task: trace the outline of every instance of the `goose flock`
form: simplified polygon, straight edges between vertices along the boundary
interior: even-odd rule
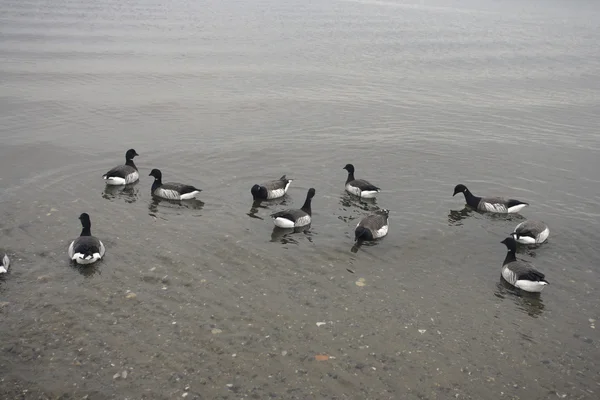
[[[544,274],[540,272],[530,263],[516,258],[517,243],[525,245],[540,245],[549,238],[549,227],[542,221],[527,220],[518,224],[510,235],[501,242],[508,250],[501,269],[501,277],[511,285],[528,292],[541,292],[548,283]],[[82,213],[79,217],[82,227],[81,235],[70,243],[67,253],[71,261],[79,265],[89,265],[101,260],[107,251],[102,241],[91,234],[91,219],[87,213]],[[480,197],[473,195],[465,185],[459,183],[454,189],[453,196],[462,193],[468,206],[480,212],[507,214],[517,213],[530,204],[516,199],[497,197]],[[192,185],[173,182],[162,183],[162,172],[158,169],[152,169],[149,175],[155,178],[151,187],[152,196],[175,201],[183,201],[193,199],[200,194],[201,190]],[[355,242],[372,241],[386,237],[389,229],[389,209],[380,209],[360,220],[354,229]],[[312,221],[312,211],[311,204],[316,192],[314,188],[309,188],[303,206],[298,209],[286,209],[271,214],[274,225],[279,228],[298,228],[307,227]],[[107,185],[120,186],[132,184],[138,181],[140,176],[139,171],[133,160],[139,154],[133,149],[129,149],[125,156],[125,164],[116,166],[102,176]],[[293,180],[283,175],[280,179],[253,185],[250,191],[254,200],[271,200],[283,197],[287,192]],[[355,179],[355,167],[350,163],[343,167],[348,173],[344,189],[349,193],[360,198],[369,199],[375,198],[382,190],[365,179]],[[5,253],[0,266],[0,274],[8,273],[10,260]]]

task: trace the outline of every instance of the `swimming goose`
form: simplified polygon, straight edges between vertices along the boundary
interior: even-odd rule
[[[105,181],[107,185],[123,185],[130,184],[136,182],[139,178],[139,173],[137,168],[132,159],[139,154],[133,149],[129,149],[126,153],[126,163],[115,167],[102,176]]]
[[[162,183],[162,175],[161,171],[157,169],[153,169],[148,176],[153,176],[155,180],[151,188],[151,194],[165,199],[174,200],[186,200],[191,199],[201,192],[201,190],[192,186],[179,183]]]
[[[516,241],[522,244],[540,244],[546,241],[549,235],[549,228],[544,222],[531,220],[527,220],[517,225],[514,230],[511,234]]]
[[[275,226],[282,228],[292,228],[305,226],[311,223],[311,216],[312,212],[311,207],[311,201],[316,192],[314,188],[309,188],[304,205],[299,209],[291,209],[285,210],[272,214],[271,216],[274,220]]]
[[[545,279],[545,275],[535,269],[530,263],[516,259],[516,241],[512,236],[505,239],[501,242],[506,245],[508,252],[502,266],[502,276],[507,282],[516,287],[529,292],[541,292],[545,286],[549,284]]]
[[[455,187],[453,196],[462,192],[468,205],[476,210],[484,212],[486,211],[494,213],[515,213],[529,205],[528,203],[513,199],[507,199],[499,197],[489,197],[485,198],[474,196],[465,185],[460,184]]]
[[[5,254],[0,265],[0,274],[5,273],[7,273],[10,265],[10,260],[7,255],[8,254]]]
[[[367,216],[358,223],[355,229],[355,241],[364,240],[374,240],[386,236],[389,228],[388,218],[389,214],[389,210],[383,209],[384,210],[379,210],[375,213]]]
[[[71,243],[68,249],[68,256],[78,264],[91,264],[101,259],[105,253],[105,247],[99,239],[91,235],[91,223],[89,215],[86,213],[82,213],[79,218],[83,228],[79,237]]]
[[[354,175],[355,169],[352,164],[347,164],[343,169],[348,170],[348,177],[345,186],[346,191],[354,195],[364,198],[373,198],[380,192],[380,188],[373,185],[369,182],[365,180],[361,179],[355,179]]]
[[[251,188],[251,192],[254,200],[268,200],[275,199],[281,197],[285,195],[293,179],[286,179],[286,175],[284,175],[278,180],[274,180],[263,183],[260,185],[256,184]]]

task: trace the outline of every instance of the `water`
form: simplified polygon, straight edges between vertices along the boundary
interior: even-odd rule
[[[600,88],[599,5],[592,1],[336,1],[184,1],[0,1],[0,45],[0,171],[0,251],[10,254],[14,267],[0,282],[0,393],[2,398],[104,398],[191,399],[283,398],[444,399],[453,398],[596,399],[600,380],[598,320],[600,189],[598,171]],[[552,229],[548,244],[520,252],[519,257],[533,261],[551,283],[539,297],[520,293],[501,283],[500,268],[506,250],[500,242],[524,218],[543,219]],[[90,213],[93,233],[105,242],[108,256],[95,268],[79,269],[69,266],[65,250],[80,231],[78,214]],[[464,210],[464,199],[451,193],[457,183],[464,183],[477,195],[506,195],[531,202],[520,216],[490,216]],[[275,232],[268,214],[286,207],[300,207],[310,186],[316,189],[311,230],[294,234]],[[165,180],[190,183],[203,189],[200,200],[183,206],[150,199],[151,168],[161,168]],[[391,209],[390,234],[379,243],[353,250],[353,229],[359,219],[377,206]],[[106,191],[100,175],[123,161],[126,149],[136,148],[142,181],[127,190]],[[360,202],[344,194],[345,163],[354,162],[358,175],[384,188],[376,202]],[[294,179],[287,198],[253,208],[250,186],[286,174]]]

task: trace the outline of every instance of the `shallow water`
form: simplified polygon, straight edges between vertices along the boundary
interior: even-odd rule
[[[7,251],[12,260],[12,271],[0,280],[0,393],[2,398],[180,398],[197,399],[278,398],[445,399],[450,398],[597,399],[599,370],[598,308],[600,193],[598,170],[600,89],[599,6],[596,2],[436,1],[218,1],[54,2],[0,0],[0,138],[0,253]],[[537,248],[519,250],[519,257],[534,262],[551,283],[539,297],[518,292],[500,281],[500,268],[506,252],[500,241],[524,218],[541,219],[551,227],[550,241]],[[108,255],[96,268],[71,268],[65,250],[81,230],[77,216],[89,212],[93,233],[104,241]],[[451,193],[457,183],[465,183],[475,194],[509,196],[531,202],[518,216],[484,215],[464,209],[464,199]],[[165,180],[190,183],[203,189],[198,201],[181,204],[150,199],[150,169],[161,168]],[[286,207],[301,207],[309,187],[316,188],[311,229],[293,233],[274,229],[268,214]],[[355,248],[352,231],[358,220],[377,207],[390,208],[390,235],[376,243]],[[122,160],[131,146],[139,153],[140,182],[124,190],[104,187],[101,175]],[[344,192],[345,163],[356,165],[356,175],[384,188],[376,201],[359,201]],[[253,205],[250,186],[285,174],[294,179],[286,198]],[[331,358],[317,362],[319,353]]]

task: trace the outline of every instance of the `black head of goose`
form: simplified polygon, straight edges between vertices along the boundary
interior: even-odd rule
[[[276,180],[272,180],[261,184],[256,184],[252,186],[251,191],[254,200],[269,200],[279,198],[285,195],[293,179],[287,179],[285,174],[280,179]]]
[[[343,169],[348,170],[348,176],[346,181],[345,186],[346,191],[354,195],[364,198],[374,198],[380,192],[380,188],[363,179],[355,179],[354,173],[356,168],[351,164],[347,164]]]
[[[381,238],[387,235],[389,228],[389,224],[388,219],[390,210],[384,209],[383,210],[379,210],[373,214],[367,216],[358,223],[355,229],[355,241],[368,240],[373,240]]]
[[[274,213],[270,216],[274,221],[275,226],[282,228],[293,228],[305,226],[311,223],[311,214],[312,216],[311,202],[316,192],[314,188],[310,188],[307,193],[306,199],[304,205],[299,209],[289,209]]]
[[[518,224],[515,228],[511,235],[518,243],[530,245],[533,244],[539,244],[543,243],[548,239],[549,235],[549,228],[544,222],[540,221],[531,220],[527,220]]]
[[[453,196],[459,193],[463,193],[467,204],[471,207],[481,212],[504,213],[516,213],[530,204],[519,200],[502,198],[503,197],[478,197],[473,195],[465,185],[460,184],[455,186]]]
[[[173,200],[186,200],[195,198],[202,190],[193,186],[174,182],[162,183],[162,172],[158,169],[153,169],[149,175],[155,178],[151,188],[151,194],[164,199]]]
[[[130,184],[136,182],[139,178],[139,173],[136,165],[133,160],[134,157],[140,155],[133,149],[129,149],[126,153],[125,157],[126,161],[124,165],[120,165],[113,168],[105,174],[103,176],[104,181],[105,179],[107,185],[123,185]]]
[[[68,249],[68,254],[71,260],[75,261],[78,264],[91,264],[101,259],[105,253],[105,247],[102,242],[91,234],[91,221],[89,216],[87,213],[83,213],[79,216],[82,226],[82,230],[80,236],[71,243]]]
[[[5,254],[2,259],[2,261],[0,265],[0,274],[7,273],[10,265],[10,260],[7,254]]]
[[[521,260],[517,260],[516,255],[516,251],[517,245],[515,240],[512,236],[505,238],[502,242],[506,247],[508,251],[503,264],[501,274],[504,279],[510,284],[516,287],[529,292],[541,292],[545,286],[549,284],[544,274],[538,271],[529,263]]]

